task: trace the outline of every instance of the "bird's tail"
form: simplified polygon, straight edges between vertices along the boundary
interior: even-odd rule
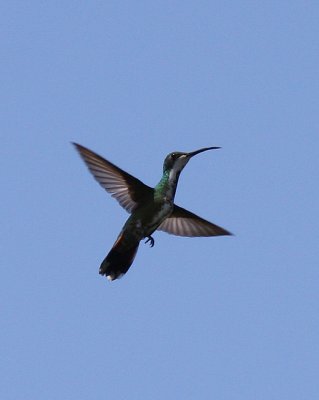
[[[106,276],[111,281],[119,278],[126,273],[132,264],[136,255],[138,249],[139,243],[138,242],[132,246],[129,246],[125,243],[123,234],[120,235],[114,244],[112,248],[106,257],[103,261],[100,267],[99,273]]]

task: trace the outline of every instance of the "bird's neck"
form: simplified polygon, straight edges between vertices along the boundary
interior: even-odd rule
[[[180,171],[176,171],[172,170],[168,170],[164,171],[163,175],[160,181],[156,186],[154,189],[155,193],[155,197],[162,199],[160,198],[170,201],[174,201],[175,194],[180,173]]]

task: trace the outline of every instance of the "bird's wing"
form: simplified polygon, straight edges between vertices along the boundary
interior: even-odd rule
[[[129,212],[131,212],[149,196],[153,195],[153,189],[142,182],[92,151],[76,143],[73,143],[82,158],[90,171],[103,188],[108,192],[119,202],[121,206]]]
[[[179,236],[195,237],[212,236],[232,235],[230,232],[202,218],[187,210],[176,205],[174,205],[173,213],[169,217],[165,219],[157,229],[172,234]]]

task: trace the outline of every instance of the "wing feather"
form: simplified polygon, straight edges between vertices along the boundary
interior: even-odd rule
[[[92,151],[76,143],[73,143],[81,157],[96,180],[99,184],[119,202],[121,206],[129,212],[132,212],[139,204],[147,199],[147,197],[153,195],[153,189],[139,180]]]
[[[165,219],[157,229],[172,234],[179,236],[194,237],[203,237],[228,235],[232,235],[231,233],[223,228],[208,221],[187,210],[176,205],[175,204],[173,212],[169,217]]]

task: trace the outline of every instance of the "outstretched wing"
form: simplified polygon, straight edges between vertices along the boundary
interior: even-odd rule
[[[83,160],[94,177],[106,191],[110,193],[120,204],[125,209],[129,212],[131,212],[146,199],[153,194],[153,189],[134,177],[92,151],[76,143],[73,143]]]
[[[231,233],[223,228],[216,225],[208,221],[203,219],[195,214],[187,210],[176,205],[174,205],[173,213],[169,217],[165,219],[157,229],[174,235],[181,236],[194,237],[232,235]]]

